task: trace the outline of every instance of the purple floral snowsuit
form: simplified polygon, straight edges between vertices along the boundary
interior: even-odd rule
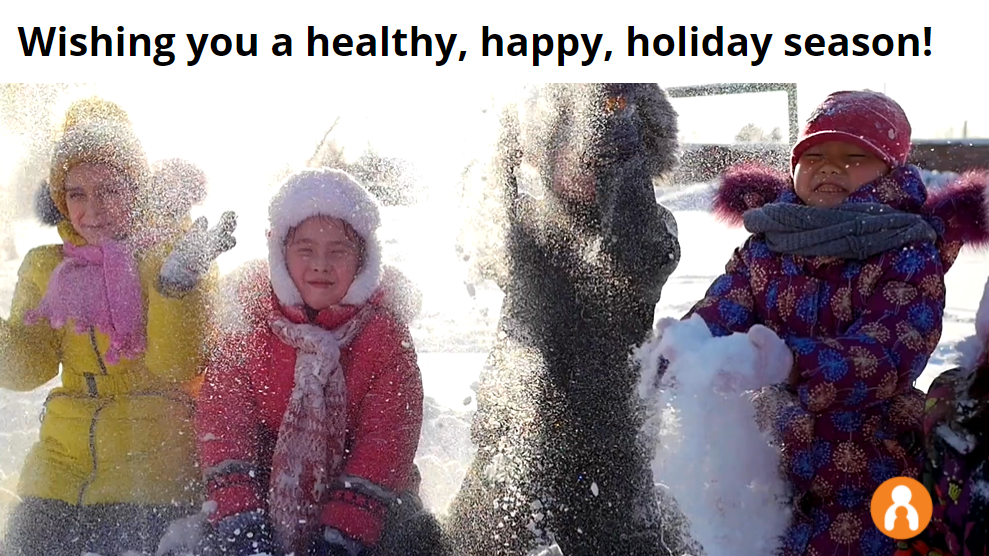
[[[783,468],[794,489],[794,520],[785,537],[783,551],[786,556],[890,556],[895,542],[881,534],[871,520],[869,506],[872,494],[883,481],[896,476],[919,477],[922,461],[921,421],[924,395],[912,386],[940,339],[945,297],[944,274],[961,245],[944,245],[945,220],[930,219],[941,239],[938,244],[918,241],[861,261],[788,255],[771,251],[761,236],[754,235],[735,251],[723,274],[688,314],[699,313],[716,336],[745,331],[758,322],[774,330],[791,347],[801,379],[791,402],[778,407],[773,426],[783,445]],[[904,166],[851,194],[847,203],[880,202],[906,212],[921,213],[928,196],[917,169]],[[767,172],[749,171],[726,179],[718,196],[733,195],[739,198],[718,200],[722,207],[756,206],[752,191],[766,188]],[[775,202],[801,203],[790,186],[781,192]]]

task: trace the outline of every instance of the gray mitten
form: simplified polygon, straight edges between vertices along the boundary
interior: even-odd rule
[[[233,248],[237,244],[232,232],[236,229],[236,213],[229,211],[222,214],[219,223],[210,230],[205,216],[198,218],[187,233],[175,246],[163,263],[159,276],[159,291],[170,297],[179,297],[191,291],[199,282],[219,255]]]

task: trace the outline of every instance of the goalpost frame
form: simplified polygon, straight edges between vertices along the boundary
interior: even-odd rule
[[[714,84],[669,87],[665,89],[669,98],[682,98],[767,92],[783,92],[787,93],[788,115],[788,133],[791,146],[796,143],[799,130],[798,119],[797,94],[797,83],[716,83]]]
[[[665,89],[669,98],[683,98],[769,92],[783,92],[787,93],[789,138],[789,145],[778,144],[761,145],[758,151],[753,151],[743,144],[722,145],[698,143],[686,145],[683,162],[676,172],[676,179],[688,182],[706,181],[717,177],[724,169],[733,164],[754,160],[777,165],[781,168],[787,168],[789,151],[797,141],[799,130],[797,83],[714,83],[712,84],[671,87]],[[986,167],[989,163],[989,138],[979,139],[912,139],[910,163],[933,170],[959,172]]]

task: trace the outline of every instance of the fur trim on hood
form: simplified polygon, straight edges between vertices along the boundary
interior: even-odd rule
[[[925,212],[943,221],[945,235],[970,247],[985,248],[989,242],[989,172],[982,170],[963,173],[945,187],[931,193],[925,207]]]
[[[35,215],[41,223],[47,226],[56,226],[65,218],[57,206],[52,198],[47,179],[41,182],[35,193],[34,203]]]
[[[214,307],[215,328],[222,334],[240,334],[249,332],[252,327],[264,324],[271,307],[272,288],[269,282],[270,277],[268,260],[254,259],[243,264],[224,277],[220,284],[218,300]],[[421,313],[422,294],[415,284],[396,268],[383,265],[379,286],[368,301],[389,312],[402,323],[408,325]]]
[[[713,202],[713,212],[718,219],[733,227],[741,226],[743,212],[774,202],[781,194],[792,186],[788,176],[779,169],[753,163],[746,163],[728,169],[720,180]]]
[[[63,216],[67,216],[65,193],[65,179],[71,168],[81,163],[98,163],[114,168],[142,193],[146,191],[149,168],[144,149],[132,126],[128,114],[116,103],[95,97],[75,101],[66,112],[60,135],[54,143],[48,181],[51,197]]]
[[[933,223],[946,242],[959,241],[969,247],[982,248],[989,246],[989,171],[970,171],[960,176],[946,187],[930,193],[922,211]],[[793,188],[791,177],[776,168],[755,164],[744,164],[728,169],[718,184],[712,206],[715,217],[731,226],[741,226],[744,212],[776,201],[782,193]]]
[[[378,288],[382,272],[382,254],[377,232],[380,222],[380,206],[376,198],[350,175],[340,170],[324,168],[302,170],[289,177],[283,184],[269,205],[269,224],[268,239],[270,279],[277,298],[284,306],[298,306],[304,303],[300,293],[290,277],[286,262],[285,240],[291,230],[310,217],[323,216],[341,219],[349,224],[365,242],[363,264],[341,303],[345,305],[359,305],[365,303]]]

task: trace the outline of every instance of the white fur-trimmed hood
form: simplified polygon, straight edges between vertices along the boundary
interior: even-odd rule
[[[381,248],[377,233],[380,222],[380,206],[376,198],[351,176],[344,171],[326,168],[301,170],[288,177],[270,202],[268,240],[270,281],[279,302],[287,306],[298,306],[304,304],[301,295],[289,275],[285,255],[285,239],[291,229],[312,216],[326,216],[346,221],[366,242],[362,267],[341,303],[347,305],[359,305],[365,303],[380,285],[382,270]]]

